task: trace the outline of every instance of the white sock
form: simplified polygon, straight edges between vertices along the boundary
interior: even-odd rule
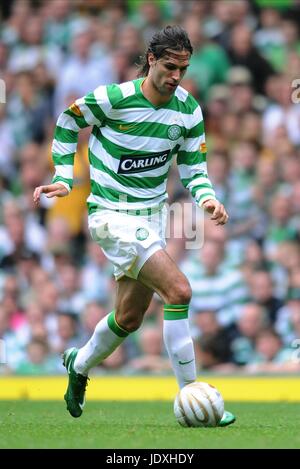
[[[74,362],[74,368],[76,372],[82,375],[87,376],[90,369],[100,363],[114,351],[124,340],[129,334],[129,333],[120,327],[115,320],[115,312],[113,311],[101,320],[97,325],[91,338],[83,347],[79,349],[78,353]]]
[[[163,330],[164,342],[180,389],[186,385],[196,380],[196,368],[193,342],[190,334],[188,318],[188,305],[164,305],[164,325]]]

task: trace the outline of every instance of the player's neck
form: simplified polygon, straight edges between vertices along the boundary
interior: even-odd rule
[[[145,98],[154,106],[160,106],[169,102],[172,97],[173,96],[167,95],[165,96],[160,93],[159,92],[154,86],[149,76],[147,76],[141,85],[141,90]]]

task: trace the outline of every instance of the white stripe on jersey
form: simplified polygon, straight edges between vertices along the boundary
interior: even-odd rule
[[[95,117],[95,115],[91,112],[89,108],[85,103],[84,97],[79,99],[78,99],[74,102],[77,104],[81,111],[84,116],[84,118],[89,125],[101,125],[101,121]]]
[[[180,152],[181,151],[193,152],[199,150],[200,145],[205,142],[205,137],[204,133],[201,137],[191,138],[186,138],[180,148]]]
[[[137,151],[143,151],[151,153],[159,152],[172,149],[178,144],[180,144],[183,139],[180,139],[176,141],[172,141],[167,139],[158,138],[153,136],[149,137],[138,136],[119,133],[108,127],[104,127],[100,129],[104,137],[111,141],[111,142],[124,148],[132,149],[133,148]]]
[[[185,114],[169,109],[159,109],[154,112],[152,108],[139,108],[117,109],[111,109],[108,116],[112,119],[126,121],[126,124],[148,122],[158,123],[168,125],[178,125],[190,129],[203,120],[201,109],[199,107],[195,109],[194,114]]]
[[[111,104],[108,98],[107,91],[107,87],[102,85],[100,86],[94,90],[94,95],[97,102],[100,107],[104,113],[104,114],[108,115],[112,108]]]
[[[128,82],[123,83],[119,85],[119,89],[120,88],[124,98],[126,98],[130,96],[135,94],[135,87],[133,82],[132,81],[128,81]]]
[[[203,173],[207,174],[207,162],[203,162],[198,164],[187,166],[189,165],[180,164],[177,166],[181,178],[183,179],[192,177],[196,175],[196,174]]]
[[[59,117],[57,123],[57,125],[65,129],[66,129],[78,132],[80,129],[75,120],[75,119],[70,116],[66,114],[62,113]]]
[[[69,143],[61,142],[55,139],[53,141],[52,148],[52,152],[55,153],[62,155],[66,155],[71,154],[76,152],[77,144],[78,143]]]
[[[73,166],[71,165],[56,165],[55,168],[55,176],[60,176],[67,179],[72,179],[73,177]]]

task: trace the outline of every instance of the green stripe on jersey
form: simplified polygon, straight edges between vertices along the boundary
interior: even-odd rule
[[[56,153],[52,153],[52,158],[55,166],[58,165],[73,165],[74,163],[74,159],[75,153],[68,154],[66,155],[61,155]]]
[[[59,176],[54,176],[52,180],[52,182],[53,184],[59,182],[64,182],[69,185],[69,186],[72,190],[73,184],[73,180],[71,179],[66,178]]]
[[[68,109],[64,111],[64,115],[65,114],[73,118],[78,126],[83,129],[90,126],[87,122],[83,116],[78,116],[73,113],[70,109]]]
[[[191,138],[198,137],[199,135],[203,135],[204,131],[204,122],[202,121],[197,124],[197,125],[190,129],[188,133],[188,137]]]
[[[123,95],[120,88],[117,84],[112,84],[107,86],[107,93],[109,101],[113,108],[114,108],[115,104],[116,104],[122,100],[123,96]]]
[[[85,96],[84,100],[86,105],[95,117],[101,122],[105,119],[106,116],[98,104],[96,99],[94,93],[89,93],[89,94]]]
[[[78,132],[73,131],[68,129],[65,129],[59,126],[56,126],[55,131],[54,138],[59,141],[65,143],[77,143],[78,137]]]
[[[201,163],[206,161],[204,154],[203,154],[198,151],[190,152],[183,151],[179,151],[178,153],[177,160],[177,164],[193,165]]]

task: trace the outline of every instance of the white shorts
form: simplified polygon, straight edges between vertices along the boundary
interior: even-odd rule
[[[132,215],[107,209],[102,209],[89,215],[88,220],[88,224],[92,239],[98,243],[106,256],[114,264],[114,274],[117,281],[124,276],[126,276],[137,279],[139,272],[146,261],[157,251],[166,247],[165,235],[167,218],[167,208],[164,206],[161,210],[150,216]]]

